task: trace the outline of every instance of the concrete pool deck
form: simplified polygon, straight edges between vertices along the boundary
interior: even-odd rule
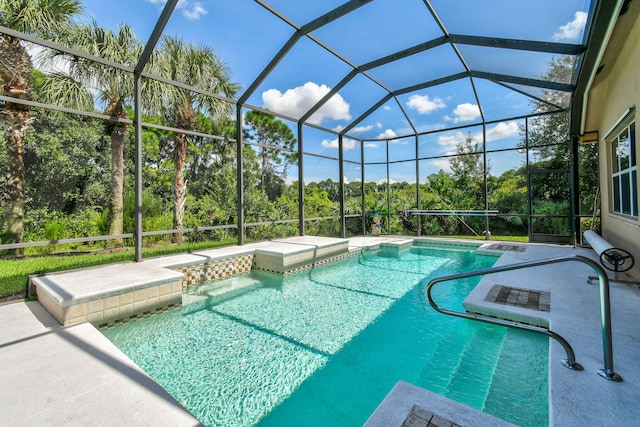
[[[186,426],[200,423],[89,323],[63,327],[37,302],[15,302],[0,306],[0,361],[4,368],[0,376],[0,409],[2,424],[21,426],[39,425],[58,426],[121,425]],[[588,284],[587,277],[594,274],[590,267],[576,262],[569,262],[525,270],[507,272],[484,277],[474,292],[487,293],[494,284],[551,292],[551,305],[548,317],[550,328],[565,337],[573,347],[577,360],[586,369],[580,373],[566,369],[559,362],[565,355],[561,346],[552,340],[550,344],[550,424],[556,426],[610,425],[623,426],[637,425],[640,413],[637,401],[640,393],[640,331],[637,326],[640,295],[638,286],[611,283],[611,302],[615,371],[625,379],[620,383],[604,380],[595,371],[603,367],[603,358],[598,283]],[[528,260],[575,254],[596,258],[592,250],[562,246],[532,244],[515,244],[526,248],[524,252],[484,248],[502,254],[496,266]],[[407,238],[381,236],[352,238],[349,242],[349,251],[386,244],[403,246]],[[388,426],[401,425],[408,415],[404,407],[395,406],[391,411],[376,412],[373,416],[388,417]],[[420,390],[414,390],[402,398],[408,408],[424,401]],[[148,261],[155,264],[171,263],[164,258]],[[174,258],[185,262],[194,255],[183,255]],[[238,247],[228,249],[238,252]]]

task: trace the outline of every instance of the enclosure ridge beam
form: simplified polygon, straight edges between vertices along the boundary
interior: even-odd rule
[[[485,47],[509,49],[559,54],[566,55],[577,55],[582,53],[586,49],[582,45],[563,43],[526,40],[503,38],[478,36],[458,34],[449,34],[449,42],[459,44]]]
[[[471,77],[481,78],[493,81],[510,83],[542,88],[567,92],[572,92],[576,87],[570,84],[527,78],[501,74],[478,71],[471,70]]]
[[[348,14],[373,1],[374,0],[351,0],[325,14],[302,26],[300,30],[303,34],[307,34],[344,16]]]
[[[435,86],[453,81],[462,79],[470,76],[470,72],[462,72],[460,73],[454,74],[441,78],[422,83],[404,88],[397,90],[392,93],[395,95],[402,95],[411,92]]]
[[[380,107],[390,99],[391,99],[393,95],[392,93],[388,93],[379,101],[360,116],[341,131],[339,135],[344,135],[359,123],[376,110]]]
[[[497,82],[497,81],[493,83],[495,83],[508,89],[521,94],[534,100],[538,102],[543,103],[552,107],[556,109],[561,110],[565,109],[564,107],[560,106],[542,98],[528,93],[503,82]]]
[[[358,67],[361,71],[365,71],[402,59],[427,50],[443,45],[447,43],[447,37],[442,36],[437,38],[391,54],[387,56],[380,58],[362,65]]]

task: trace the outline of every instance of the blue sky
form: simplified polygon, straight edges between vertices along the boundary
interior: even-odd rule
[[[247,88],[295,30],[256,2],[247,0],[182,0],[169,21],[165,33],[182,36],[185,40],[210,45],[232,71],[232,79]],[[449,33],[553,42],[581,43],[590,3],[585,0],[540,0],[529,2],[506,0],[432,0],[432,4]],[[420,0],[376,0],[312,33],[314,37],[331,47],[356,66],[440,36],[442,32]],[[364,139],[393,138],[414,133],[398,103],[402,106],[419,132],[481,123],[480,109],[469,79],[463,79],[399,96],[397,101],[393,99],[359,123],[349,134]],[[351,69],[350,65],[336,58],[313,41],[303,37],[249,98],[248,104],[273,110],[297,118],[339,82]],[[372,70],[368,74],[393,91],[465,70],[448,44]],[[132,26],[138,38],[146,42],[164,5],[164,0],[84,0],[86,14],[106,28],[113,29],[124,22]],[[359,117],[386,94],[385,90],[360,74],[348,84],[309,121],[329,129],[340,130]],[[472,70],[535,78],[544,73],[552,55],[461,45],[459,49]],[[490,81],[474,79],[482,110],[489,121],[519,116],[531,112],[530,98]],[[297,0],[267,0],[269,4],[299,27],[342,4],[344,0],[305,1]],[[420,156],[434,156],[453,153],[457,142],[469,136],[482,138],[481,125],[470,128],[421,137],[419,143]],[[486,127],[488,149],[514,147],[519,139],[518,122],[506,120]],[[337,158],[337,138],[331,133],[305,128],[305,151]],[[338,179],[337,168],[318,158],[308,158],[305,181],[329,178]],[[520,157],[515,153],[511,156],[491,156],[492,173],[498,175],[506,169],[519,166]],[[391,157],[415,156],[415,141],[413,137],[390,143]],[[365,161],[383,161],[387,156],[384,142],[368,141],[365,145]],[[447,160],[421,161],[421,182],[428,173],[448,168]],[[393,181],[415,181],[415,166],[394,167]],[[359,161],[359,146],[346,139],[344,157]],[[355,168],[348,180],[360,179]]]

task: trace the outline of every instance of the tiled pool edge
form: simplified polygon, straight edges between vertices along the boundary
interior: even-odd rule
[[[150,287],[103,298],[98,298],[94,300],[66,306],[62,306],[50,295],[39,287],[37,287],[38,300],[61,325],[66,326],[87,322],[96,325],[101,325],[136,316],[144,313],[156,311],[164,307],[180,305],[182,296],[182,282],[178,281],[172,283]]]
[[[196,285],[208,281],[222,279],[247,272],[251,270],[253,261],[253,254],[233,255],[178,268],[164,267],[182,274],[182,279],[166,283],[150,283],[137,287],[133,286],[131,290],[109,291],[105,290],[102,295],[80,299],[77,303],[63,301],[51,295],[50,288],[44,286],[41,280],[42,276],[35,276],[29,279],[35,286],[39,302],[64,326],[87,322],[100,327],[108,326],[117,322],[136,318],[181,305],[183,288]]]
[[[315,267],[331,263],[357,255],[361,253],[362,249],[358,249],[358,250],[338,255],[312,262],[308,264],[296,267],[282,272],[275,270],[258,266],[254,264],[254,269],[261,271],[269,272],[285,276],[297,273],[303,271],[311,269]]]
[[[252,269],[254,262],[254,253],[217,259],[174,269],[184,274],[182,288],[198,285],[204,282],[223,279],[248,272]]]

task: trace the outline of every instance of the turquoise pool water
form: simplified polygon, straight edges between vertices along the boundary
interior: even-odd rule
[[[106,336],[207,426],[361,426],[399,379],[415,384],[522,426],[548,425],[548,339],[542,336],[442,315],[430,308],[424,295],[424,286],[432,276],[492,266],[496,258],[476,255],[473,251],[415,247],[395,257],[372,251],[286,277],[255,271],[239,277],[200,286],[185,293],[183,307],[102,331]],[[445,307],[462,310],[461,302],[477,283],[477,279],[439,284],[433,295]]]

